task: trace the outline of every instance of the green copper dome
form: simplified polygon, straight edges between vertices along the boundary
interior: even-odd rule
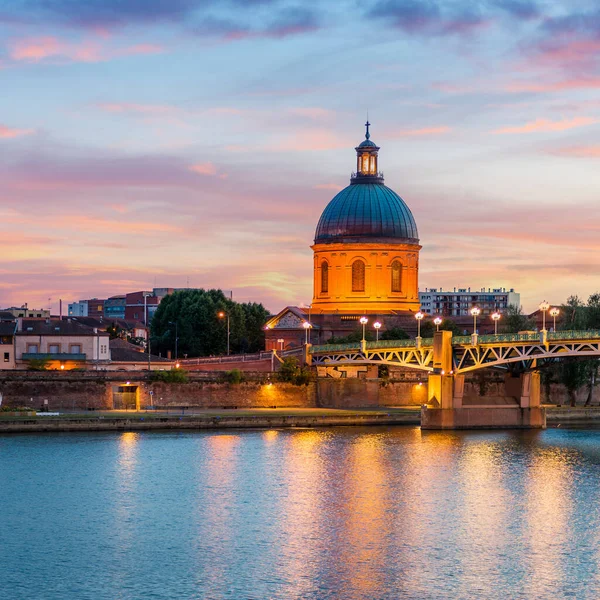
[[[317,226],[315,237],[315,243],[347,241],[380,238],[392,239],[409,243],[418,243],[418,231],[412,213],[401,197],[382,183],[370,183],[360,181],[352,184],[341,191],[332,199],[323,212]]]
[[[378,239],[417,244],[419,240],[417,227],[411,211],[401,197],[383,183],[383,175],[377,169],[377,157],[379,148],[371,141],[367,121],[365,140],[356,147],[357,155],[357,171],[351,176],[351,184],[340,192],[332,199],[323,212],[318,223],[315,235],[315,243],[365,241]]]

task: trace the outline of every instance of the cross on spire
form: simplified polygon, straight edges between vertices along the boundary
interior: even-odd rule
[[[367,140],[370,139],[370,135],[369,130],[370,122],[369,124],[368,118],[366,124],[365,122],[366,132],[365,137]]]

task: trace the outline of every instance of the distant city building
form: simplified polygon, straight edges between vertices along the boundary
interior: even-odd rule
[[[107,298],[104,302],[104,317],[108,320],[112,320],[125,319],[126,305],[126,295],[117,295]]]
[[[162,298],[149,291],[140,291],[126,294],[125,319],[127,320],[140,321],[146,325],[151,322],[153,316]]]
[[[3,309],[2,308],[0,312],[10,314],[15,318],[50,318],[50,309],[29,309],[27,303],[26,303],[20,307],[12,307]]]
[[[476,306],[481,309],[481,315],[488,315],[497,310],[503,314],[509,305],[520,306],[520,294],[513,289],[499,288],[482,288],[477,291],[466,288],[453,288],[453,290],[444,290],[440,288],[428,288],[423,292],[419,291],[419,299],[422,313],[433,315],[440,315],[445,317],[464,316],[470,315],[470,309]]]
[[[105,300],[94,298],[95,299],[81,300],[77,302],[68,304],[68,316],[77,316],[81,317],[94,316],[103,316],[104,312],[104,306]]]

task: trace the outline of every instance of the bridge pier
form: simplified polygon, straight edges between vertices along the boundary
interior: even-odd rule
[[[538,372],[525,372],[514,378],[508,374],[505,379],[507,397],[514,397],[514,401],[503,404],[486,405],[484,400],[480,405],[473,406],[463,405],[464,389],[464,375],[452,373],[452,332],[435,332],[434,339],[433,371],[428,377],[428,404],[421,408],[421,428],[425,430],[458,429],[513,428],[533,429],[546,427],[545,409],[540,406],[540,377]]]

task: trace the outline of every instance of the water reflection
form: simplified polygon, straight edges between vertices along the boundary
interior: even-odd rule
[[[6,573],[1,597],[58,600],[72,597],[99,600],[154,598],[177,600],[181,598],[307,600],[496,598],[509,599],[600,598],[600,431],[490,432],[422,432],[417,428],[342,428],[327,430],[277,430],[218,433],[125,434],[96,436],[22,436],[1,445],[0,490],[3,517],[0,521],[0,561]],[[23,519],[24,510],[44,506],[45,520]]]

